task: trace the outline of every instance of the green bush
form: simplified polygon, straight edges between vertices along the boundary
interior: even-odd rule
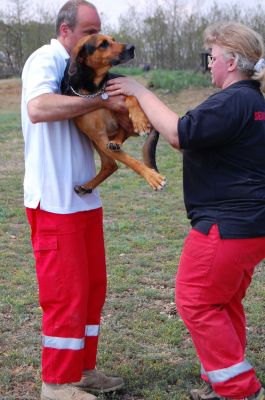
[[[149,87],[152,87],[156,89],[162,89],[167,90],[171,92],[177,92],[183,89],[191,87],[207,87],[211,86],[211,80],[209,74],[205,74],[198,72],[179,70],[174,71],[160,70],[153,70],[150,76],[149,83]]]
[[[139,67],[128,67],[121,66],[113,68],[112,68],[111,72],[118,74],[129,76],[143,75],[144,73],[143,69]]]
[[[143,76],[147,81],[149,87],[156,89],[161,89],[166,90],[170,92],[177,92],[183,89],[194,87],[208,87],[212,85],[209,73],[204,74],[200,72],[196,72],[189,70],[152,70],[148,72],[143,71],[143,69],[139,67],[116,67],[112,69],[113,73],[129,76]]]

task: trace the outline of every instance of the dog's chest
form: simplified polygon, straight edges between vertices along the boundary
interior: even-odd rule
[[[104,134],[108,136],[109,138],[113,138],[117,133],[119,128],[119,125],[116,119],[114,114],[110,111],[106,109],[98,109],[98,110],[90,112],[76,118],[75,119],[80,129],[90,136],[91,138],[98,133]]]
[[[109,137],[111,137],[112,133],[114,135],[116,134],[119,127],[117,120],[111,112],[110,112],[108,117],[104,116],[105,118],[106,129]]]
[[[115,136],[119,127],[117,120],[114,115],[110,110],[102,109],[100,109],[95,112],[98,113],[98,117],[101,119],[100,124],[103,124],[107,133],[109,138],[112,136]]]

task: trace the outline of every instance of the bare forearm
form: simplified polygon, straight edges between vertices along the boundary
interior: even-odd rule
[[[160,132],[171,145],[175,148],[179,149],[179,141],[177,129],[179,116],[171,110],[157,97],[150,91],[146,89],[138,92],[137,97],[140,104],[143,110],[152,124],[155,129]]]
[[[28,103],[28,111],[30,119],[33,123],[44,122],[50,122],[71,119],[84,113],[93,111],[103,106],[103,101],[99,97],[92,99],[84,99],[77,97],[73,96],[67,96],[56,94],[44,94],[35,98]]]

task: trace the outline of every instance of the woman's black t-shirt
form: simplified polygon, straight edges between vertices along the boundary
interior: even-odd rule
[[[183,173],[184,199],[188,215],[194,228],[206,234],[213,224],[217,224],[222,238],[247,238],[265,236],[265,101],[258,82],[251,80],[240,81],[213,95],[196,108],[179,119],[178,128],[180,146],[183,151]]]

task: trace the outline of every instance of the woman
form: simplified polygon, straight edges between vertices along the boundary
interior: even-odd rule
[[[202,368],[202,378],[209,384],[210,390],[191,390],[191,399],[265,399],[265,392],[256,376],[254,369],[245,358],[246,338],[245,316],[242,302],[256,266],[265,256],[265,102],[262,93],[265,89],[265,70],[264,47],[261,35],[246,26],[232,21],[209,26],[204,33],[205,48],[210,49],[209,65],[213,84],[221,89],[196,108],[180,118],[146,88],[129,78],[117,78],[109,82],[108,91],[110,96],[121,94],[136,96],[152,124],[168,141],[173,147],[183,152],[184,200],[192,228],[184,244],[176,279],[176,302],[178,310],[191,334]]]

